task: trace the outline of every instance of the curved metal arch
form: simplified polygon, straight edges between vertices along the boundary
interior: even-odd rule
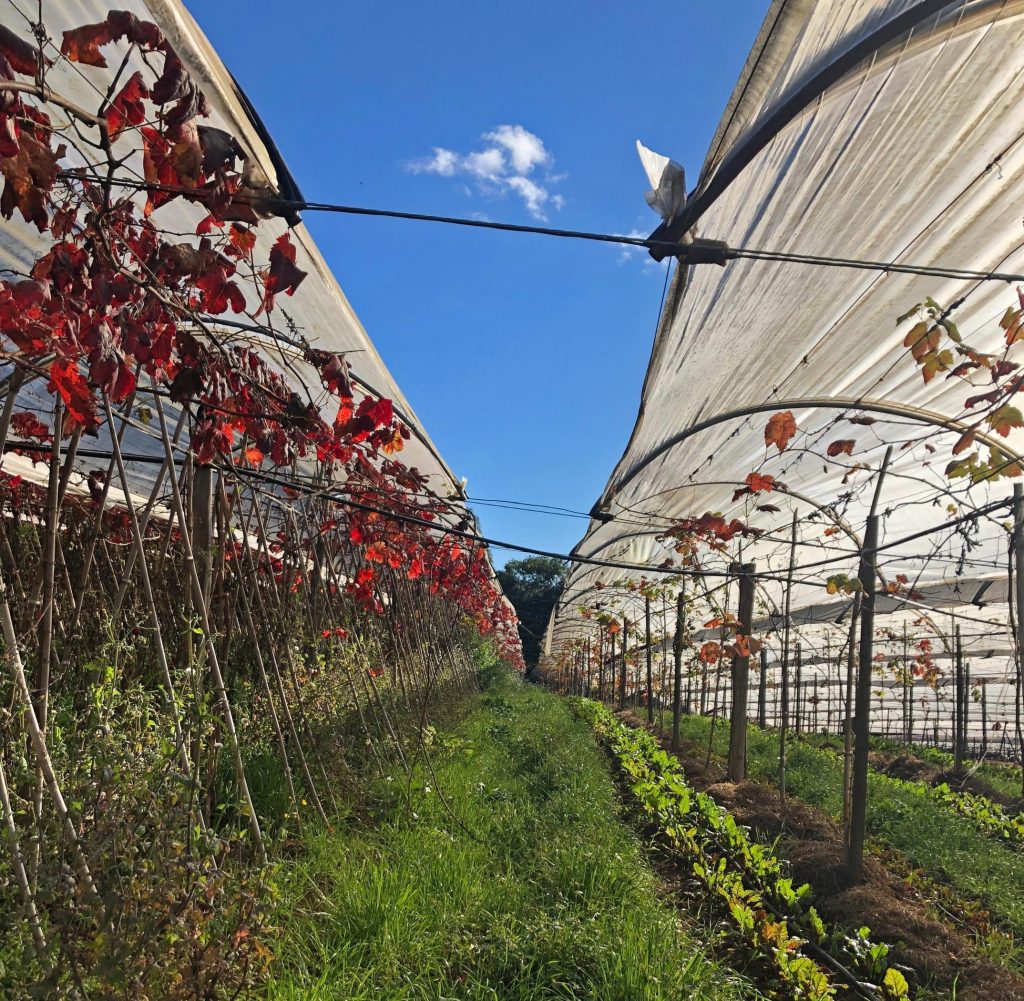
[[[853,529],[843,519],[839,518],[825,506],[805,495],[782,485],[776,484],[773,491],[792,497],[829,517],[835,525],[844,531],[859,549],[863,545],[862,541]],[[654,530],[640,529],[625,533],[604,542],[589,552],[580,552],[580,555],[593,556],[615,543],[654,534]],[[743,486],[742,481],[716,480],[714,481],[701,481],[694,486]],[[672,490],[681,489],[673,486]],[[664,532],[665,528],[658,531]]]
[[[849,524],[827,507],[800,493],[783,486],[776,486],[776,491],[792,497],[808,505],[830,519],[832,523],[847,535],[858,549],[863,545],[861,538]],[[582,555],[594,556],[609,546],[635,538],[653,534],[653,531],[637,530],[616,537],[603,543],[590,552]],[[741,481],[702,481],[702,485],[716,485],[739,486]],[[884,572],[878,568],[878,578],[884,587],[886,583]],[[582,596],[594,589],[594,585],[588,585],[576,597]],[[556,609],[561,606],[569,589],[560,598]],[[652,567],[651,572],[657,574],[659,569]]]
[[[822,505],[808,496],[781,484],[775,484],[774,491],[792,497],[824,515],[852,541],[858,550],[863,546],[862,539],[847,521],[837,515],[830,505]],[[594,549],[585,553],[581,551],[586,539],[585,537],[573,550],[584,556],[594,556],[605,549],[617,543],[652,534],[656,530],[652,529],[639,529],[621,534],[602,543]],[[702,480],[692,485],[695,487],[706,486],[742,486],[743,482],[732,480]],[[687,489],[687,486],[673,486],[645,498],[645,502],[650,502],[663,495],[682,489]],[[955,503],[961,503],[949,489],[937,488]],[[896,476],[900,474],[890,470],[889,475]],[[1010,451],[1003,446],[999,446],[1005,453]],[[615,516],[609,516],[609,524]],[[656,568],[652,568],[653,572],[658,572]]]
[[[987,433],[974,429],[961,420],[950,418],[924,408],[882,400],[852,397],[805,397],[787,400],[764,402],[722,412],[677,433],[634,464],[617,483],[611,484],[592,511],[592,516],[605,512],[608,503],[630,482],[651,463],[696,434],[732,420],[772,411],[823,409],[830,410],[856,410],[903,418],[961,434],[973,430],[976,440],[1003,453],[1014,462],[1024,466],[1024,456]]]

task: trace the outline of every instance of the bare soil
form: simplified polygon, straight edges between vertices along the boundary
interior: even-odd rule
[[[788,861],[795,882],[811,884],[816,909],[825,920],[847,929],[869,926],[874,940],[889,943],[896,963],[915,972],[915,982],[948,991],[955,987],[959,1001],[1024,1001],[1024,978],[980,955],[974,935],[938,915],[935,907],[907,878],[909,867],[902,875],[873,854],[866,859],[864,883],[851,888],[843,886],[844,852],[842,830],[825,812],[787,796],[784,812],[777,788],[753,780],[736,783],[725,780],[723,769],[713,761],[707,770],[704,766],[706,748],[687,742],[678,756],[692,785],[710,795],[741,824],[751,828],[769,840],[779,838],[775,854]],[[647,728],[646,723],[630,712],[619,714],[624,723]],[[970,911],[975,922],[979,907]]]

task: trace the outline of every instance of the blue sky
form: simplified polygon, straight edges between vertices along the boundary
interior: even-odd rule
[[[307,199],[526,223],[544,217],[555,227],[647,235],[659,221],[642,200],[646,182],[634,148],[635,139],[683,163],[691,183],[768,5],[766,0],[644,2],[524,2],[506,4],[469,0],[373,3],[247,0],[191,0],[189,7],[265,121]],[[633,427],[666,273],[640,253],[570,241],[405,222],[307,214],[305,220],[379,350],[445,458],[475,497],[525,501],[587,511],[600,493]],[[486,534],[531,546],[567,552],[585,530],[586,520],[515,512],[480,504],[477,509]],[[497,564],[515,555],[495,550]]]

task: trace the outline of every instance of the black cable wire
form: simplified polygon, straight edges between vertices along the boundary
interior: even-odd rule
[[[1024,282],[1024,274],[910,264],[806,254],[750,248],[734,248],[718,241],[709,240],[685,243],[612,234],[544,227],[385,209],[378,209],[333,203],[255,197],[237,194],[232,199],[277,214],[307,211],[426,222],[488,230],[539,235],[667,251],[687,263],[710,263],[723,264],[730,260],[743,259],[863,270],[975,281]],[[159,191],[202,199],[203,189],[149,183],[125,178],[108,178],[75,171],[64,171],[59,175],[65,179],[87,180],[142,191]]]
[[[377,514],[396,521],[417,525],[443,534],[497,548],[555,559],[564,562],[635,571],[647,574],[654,573],[700,578],[727,578],[733,576],[729,571],[700,571],[682,567],[654,568],[645,565],[603,560],[529,547],[493,538],[464,530],[446,527],[419,517],[360,502],[325,489],[311,487],[298,481],[275,476],[265,472],[237,467],[220,467],[223,471],[295,490],[302,490],[353,508]],[[785,578],[769,574],[758,574],[761,579],[781,581]]]
[[[480,534],[439,525],[425,519],[357,501],[333,491],[307,484],[299,478],[278,477],[264,471],[229,465],[215,464],[222,472],[320,496],[356,509],[379,514],[391,519],[416,525],[488,546],[584,565],[698,579],[734,577],[730,571],[695,570],[682,567],[654,567],[647,565],[600,559],[539,549],[492,538]],[[880,552],[958,525],[1011,505],[1013,500],[1003,499],[941,524],[879,546],[875,552]],[[7,440],[4,444],[4,451],[24,451],[46,454],[52,454],[52,445]],[[122,453],[124,461],[163,465],[165,457],[135,453]],[[83,458],[112,458],[112,451],[99,449],[79,449],[76,454]],[[754,577],[761,581],[787,582],[788,576],[756,571]],[[795,567],[800,571],[834,564],[843,558],[837,557]]]

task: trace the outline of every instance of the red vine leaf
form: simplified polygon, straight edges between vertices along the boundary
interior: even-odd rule
[[[318,365],[324,385],[332,392],[341,397],[351,400],[353,393],[349,366],[344,356],[336,353],[318,352],[313,360]]]
[[[938,326],[932,325],[926,321],[921,321],[914,325],[904,338],[903,345],[911,349],[911,353],[915,362],[920,362],[923,357],[938,348],[941,340],[941,332]]]
[[[973,396],[968,398],[965,402],[965,409],[972,409],[980,403],[992,403],[1000,396],[1000,389],[998,388],[985,393]]]
[[[743,658],[759,653],[762,646],[762,643],[754,637],[739,633],[737,633],[731,647],[731,652],[736,656]]]
[[[854,447],[856,443],[854,439],[842,439],[832,442],[827,449],[827,456],[833,458],[841,454],[851,455]]]
[[[226,312],[229,307],[235,314],[244,312],[246,304],[244,295],[236,283],[229,280],[233,270],[217,264],[202,273],[196,280],[196,286],[201,292],[200,304],[203,309],[211,314],[218,315]]]
[[[1005,341],[1008,347],[1016,342],[1024,333],[1024,324],[1022,324],[1022,310],[1010,307],[1006,312],[1000,321],[1000,326],[1005,330]]]
[[[283,292],[292,295],[307,274],[295,265],[296,249],[291,243],[289,234],[285,233],[277,239],[269,254],[270,266],[265,280],[263,306],[269,313],[273,308],[274,296]]]
[[[952,450],[952,455],[959,455],[968,448],[972,446],[975,440],[975,433],[972,429],[961,435]]]
[[[61,51],[70,61],[103,68],[107,66],[106,59],[99,50],[99,46],[109,43],[112,39],[109,25],[106,21],[95,24],[81,26],[64,32]]]
[[[252,253],[256,243],[256,235],[253,230],[233,223],[228,231],[228,239],[231,250],[226,251],[230,254],[233,250],[240,257],[249,257]]]
[[[745,479],[745,486],[737,489],[734,493],[733,498],[733,503],[743,496],[763,492],[771,492],[776,486],[776,481],[773,475],[750,472]]]
[[[166,42],[160,29],[151,22],[139,20],[134,14],[126,11],[112,10],[105,21],[68,30],[63,33],[61,52],[71,61],[103,68],[107,66],[106,59],[99,50],[100,46],[125,38],[147,49],[160,50],[166,48]]]
[[[144,81],[141,71],[137,71],[129,79],[125,85],[114,98],[106,112],[105,118],[111,142],[128,126],[140,126],[145,120],[145,111],[143,100],[148,97],[150,92]]]
[[[179,178],[175,168],[169,141],[158,131],[149,127],[142,127],[141,132],[143,147],[143,164],[144,176],[149,185],[169,186],[173,187],[179,185]],[[145,209],[145,215],[149,216],[155,208],[171,199],[171,193],[150,189]]]
[[[216,174],[221,169],[232,166],[236,158],[244,158],[244,153],[233,135],[221,129],[204,125],[199,125],[197,130],[202,156],[202,168],[204,173],[208,175]]]
[[[49,374],[48,392],[59,392],[73,423],[84,428],[93,428],[96,423],[96,408],[92,392],[80,372],[75,360],[58,358],[51,363]]]
[[[49,441],[51,437],[49,428],[33,414],[24,410],[14,414],[11,419],[11,426],[21,438],[33,438],[41,442]]]
[[[7,59],[14,71],[21,74],[34,75],[37,69],[38,50],[30,43],[17,35],[5,26],[0,25],[0,51]],[[45,63],[49,66],[50,60],[46,59]]]
[[[722,651],[719,643],[712,641],[703,643],[699,651],[699,657],[700,661],[706,664],[714,664],[718,663],[722,655]]]
[[[19,148],[15,156],[0,159],[0,169],[5,179],[5,185],[0,200],[0,215],[7,219],[12,218],[15,209],[19,210],[26,221],[35,224],[40,232],[46,231],[49,221],[46,199],[46,194],[55,182],[58,172],[58,158],[64,155],[64,146],[60,147],[56,152],[27,133],[22,133]]]
[[[209,107],[205,97],[174,52],[165,46],[165,60],[163,72],[152,88],[152,101],[161,106],[175,101],[175,106],[163,116],[165,123],[170,126],[180,125],[200,115],[204,116],[209,114]]]
[[[765,425],[764,435],[766,448],[774,444],[780,452],[784,450],[796,432],[797,428],[795,419],[791,411],[785,411],[774,414]]]
[[[989,415],[988,421],[993,430],[1003,437],[1007,437],[1012,429],[1024,426],[1024,417],[1019,409],[1005,404]]]
[[[224,426],[217,421],[208,418],[199,423],[197,427],[193,429],[191,436],[191,445],[197,456],[198,461],[202,464],[208,464],[214,461],[217,457],[228,453],[231,446],[231,436]]]
[[[751,493],[766,492],[771,492],[776,486],[776,481],[774,476],[767,474],[761,474],[754,472],[750,472],[747,476],[745,481]]]

